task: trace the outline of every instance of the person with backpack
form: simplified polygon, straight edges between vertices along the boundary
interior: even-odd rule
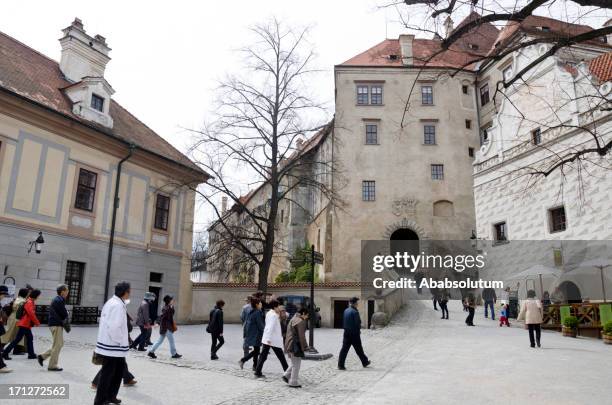
[[[238,363],[241,369],[243,369],[245,363],[252,358],[253,360],[253,371],[256,370],[262,342],[262,338],[265,326],[264,316],[262,309],[263,305],[260,299],[253,297],[251,300],[250,304],[252,308],[248,313],[245,323],[245,332],[244,345],[247,349],[247,353],[244,357],[240,359]],[[253,347],[252,351],[248,352],[248,347]]]
[[[177,329],[173,317],[175,312],[174,307],[174,298],[170,295],[166,295],[163,299],[165,305],[163,308],[159,323],[160,325],[159,338],[148,353],[149,357],[154,359],[157,358],[155,351],[163,342],[167,337],[170,347],[171,357],[178,360],[183,355],[178,354],[175,347],[175,343],[173,334]]]
[[[209,323],[206,329],[207,332],[211,334],[212,343],[211,344],[211,360],[218,360],[217,351],[222,347],[224,343],[223,330],[224,323],[223,318],[223,313],[222,309],[225,304],[224,300],[218,300],[215,306],[210,313]]]
[[[58,367],[59,354],[63,346],[63,334],[65,327],[67,332],[70,330],[67,322],[68,320],[68,313],[65,307],[65,301],[69,293],[68,285],[62,284],[56,288],[57,295],[53,299],[49,308],[49,317],[48,324],[53,340],[51,348],[42,354],[37,356],[38,361],[41,367],[43,366],[45,360],[49,358],[48,371],[62,371],[62,368]]]
[[[42,292],[36,288],[30,292],[27,300],[24,305],[20,307],[16,316],[18,320],[17,324],[18,330],[15,339],[4,349],[3,353],[4,359],[10,360],[8,355],[21,340],[25,335],[28,354],[28,359],[37,359],[33,344],[33,337],[31,329],[33,327],[39,326],[40,322],[36,316],[36,301]]]
[[[258,360],[255,375],[258,379],[265,377],[262,373],[263,366],[269,354],[272,349],[281,364],[284,372],[289,368],[283,351],[284,345],[280,321],[280,305],[278,301],[273,298],[268,304],[270,309],[266,314],[264,331],[262,337],[263,348]]]
[[[20,310],[26,302],[30,290],[27,288],[21,288],[18,292],[18,296],[13,300],[9,311],[6,311],[9,315],[5,325],[6,333],[0,337],[0,342],[4,345],[8,345],[13,341],[17,334],[18,329],[17,324],[17,312],[23,313],[23,309]],[[13,350],[13,354],[16,355],[26,351],[20,349],[25,347],[25,338],[17,344]],[[8,354],[4,356],[4,359],[8,359]]]
[[[5,324],[8,319],[9,315],[6,311],[5,313],[5,307],[0,307],[0,337],[6,334]],[[0,356],[0,373],[9,373],[13,371],[7,367],[4,361],[2,356]],[[8,288],[4,285],[0,285],[0,300],[8,295]],[[2,351],[4,344],[0,342],[0,352]],[[7,305],[6,310],[12,310],[11,305]]]
[[[301,361],[304,356],[304,352],[308,347],[305,334],[306,332],[309,313],[307,309],[302,306],[289,322],[287,329],[287,333],[285,343],[285,351],[287,352],[291,362],[282,378],[291,388],[301,388],[301,386],[298,382],[298,378],[301,365]]]

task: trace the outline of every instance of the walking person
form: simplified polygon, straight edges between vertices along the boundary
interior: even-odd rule
[[[308,347],[305,334],[306,332],[309,314],[307,308],[300,308],[290,321],[287,328],[287,336],[285,342],[285,351],[287,352],[291,362],[282,378],[291,388],[301,388],[301,386],[298,382],[299,373],[301,365],[301,361],[304,356],[304,352]]]
[[[113,404],[122,403],[117,397],[124,371],[128,368],[125,359],[129,350],[127,319],[127,305],[129,304],[130,284],[126,282],[120,282],[115,287],[114,295],[104,304],[101,314],[95,351],[96,355],[102,358],[102,364],[94,405]]]
[[[446,289],[443,289],[439,291],[438,296],[438,301],[440,308],[442,311],[442,315],[441,319],[445,319],[447,320],[449,319],[448,306],[449,297],[448,293]]]
[[[133,342],[130,347],[135,348],[139,351],[146,351],[145,347],[147,342],[150,338],[150,334],[152,333],[152,325],[153,325],[150,313],[150,303],[155,300],[155,294],[150,292],[146,292],[140,305],[137,312],[136,324],[140,329],[140,334]]]
[[[62,368],[58,367],[59,355],[64,343],[63,336],[64,329],[68,323],[68,313],[65,306],[65,301],[69,293],[68,285],[62,284],[56,288],[57,295],[53,299],[49,307],[49,317],[48,324],[53,340],[51,348],[37,357],[39,363],[42,368],[45,360],[49,359],[48,368],[49,371],[62,371]]]
[[[488,309],[490,309],[491,315],[491,320],[495,320],[494,304],[496,303],[497,299],[495,290],[492,288],[485,288],[482,292],[482,297],[484,301],[484,312],[485,318],[488,318]]]
[[[157,358],[155,351],[163,342],[167,337],[170,347],[171,357],[175,359],[181,358],[183,355],[178,354],[175,347],[174,333],[177,329],[173,318],[175,313],[174,304],[174,298],[170,295],[166,295],[163,299],[164,305],[159,323],[160,325],[159,338],[148,353],[148,356],[154,359]]]
[[[473,322],[475,313],[475,309],[476,305],[475,298],[473,293],[468,293],[467,297],[466,295],[464,306],[467,308],[468,314],[466,318],[465,322],[467,326],[475,326]]]
[[[501,307],[500,316],[500,327],[504,325],[504,323],[507,327],[511,327],[510,326],[508,318],[509,305],[505,303],[502,303]]]
[[[11,359],[7,356],[21,340],[25,336],[28,355],[28,359],[37,359],[37,356],[34,350],[32,333],[31,328],[39,326],[40,322],[36,316],[36,301],[42,292],[36,288],[29,293],[28,298],[23,306],[21,310],[22,314],[16,314],[18,320],[17,324],[18,330],[15,339],[4,349],[3,353],[4,359],[9,360]]]
[[[15,338],[18,332],[17,321],[18,323],[17,314],[18,312],[23,313],[23,309],[19,310],[25,303],[30,290],[27,288],[21,288],[18,292],[18,296],[13,301],[11,305],[10,311],[6,310],[5,312],[10,314],[5,324],[6,333],[0,337],[0,342],[4,345],[10,344]],[[21,354],[26,350],[21,350],[25,348],[25,337],[17,344],[13,350],[13,354]],[[5,359],[9,359],[7,355],[2,357]]]
[[[245,335],[244,344],[247,349],[247,354],[239,360],[239,365],[241,369],[243,368],[245,363],[252,358],[253,360],[253,370],[256,370],[262,342],[263,333],[265,328],[265,324],[261,300],[257,298],[251,298],[251,309],[248,314],[245,324]],[[249,347],[253,347],[253,351],[248,352]]]
[[[283,351],[284,347],[280,321],[280,306],[278,300],[271,300],[268,304],[270,309],[265,316],[265,325],[262,340],[263,345],[261,353],[258,360],[255,375],[257,378],[261,378],[265,377],[262,373],[263,366],[269,354],[270,350],[273,350],[280,363],[284,372],[289,368]]]
[[[431,291],[432,297],[433,307],[435,311],[438,311],[437,305],[439,300],[439,289],[435,288],[430,288],[430,293]]]
[[[520,311],[517,320],[524,320],[529,333],[530,344],[531,348],[537,347],[541,347],[540,337],[541,339],[541,324],[543,320],[543,308],[541,302],[535,298],[536,294],[534,290],[529,290],[527,293],[527,299],[522,302]],[[533,337],[535,332],[535,338]]]
[[[225,304],[224,300],[218,300],[215,306],[210,313],[209,323],[206,329],[207,332],[211,334],[211,360],[218,360],[217,351],[222,347],[224,343],[223,330],[224,321],[223,320],[223,313],[222,309]]]
[[[10,314],[5,311],[12,310],[12,306],[13,305],[9,304],[4,307],[0,307],[0,338],[6,334],[5,324],[8,319]],[[7,367],[4,361],[2,356],[0,356],[0,373],[9,373],[13,371]],[[8,288],[4,285],[0,285],[0,301],[8,295]],[[0,353],[2,350],[4,345],[0,340]]]
[[[354,297],[349,300],[349,307],[343,312],[343,330],[344,328],[343,342],[338,361],[338,369],[342,370],[346,370],[345,363],[348,352],[352,345],[364,368],[371,364],[364,352],[360,336],[361,322],[359,312],[357,308],[359,299],[358,297]]]
[[[252,309],[251,298],[250,296],[245,298],[245,303],[241,310],[240,317],[241,322],[243,327],[243,353],[245,358],[249,353],[249,347],[246,343],[246,323],[248,316]]]

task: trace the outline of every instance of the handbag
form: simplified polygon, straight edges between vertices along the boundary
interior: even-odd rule
[[[171,330],[173,333],[177,331],[178,329],[178,328],[175,321],[173,319],[172,323]]]
[[[104,364],[104,357],[96,352],[94,350],[92,358],[92,362],[95,366],[96,365],[100,366]]]
[[[294,356],[299,357],[304,357],[304,353],[301,346],[299,334],[297,327],[297,325],[293,325],[293,339],[292,343],[291,352]]]

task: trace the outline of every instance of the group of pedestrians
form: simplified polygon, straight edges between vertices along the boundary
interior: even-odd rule
[[[49,360],[47,367],[49,371],[57,372],[64,370],[58,366],[60,353],[64,343],[63,336],[64,331],[70,332],[70,326],[68,318],[68,313],[65,306],[69,291],[65,284],[60,284],[56,290],[57,294],[52,300],[49,306],[48,324],[52,338],[52,345],[48,350],[38,356],[35,351],[32,327],[38,327],[41,323],[36,314],[36,303],[41,294],[40,290],[28,286],[19,290],[18,295],[13,301],[0,308],[0,349],[2,353],[0,360],[0,373],[7,373],[13,371],[7,367],[5,360],[12,360],[11,355],[28,354],[28,359],[36,359],[41,367],[44,366],[44,362]],[[0,300],[8,296],[8,286],[0,285]]]

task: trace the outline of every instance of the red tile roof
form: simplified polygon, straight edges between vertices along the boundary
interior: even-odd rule
[[[487,54],[499,32],[492,24],[486,23],[472,30],[457,41],[447,51],[441,52],[441,41],[436,39],[428,39],[414,38],[413,43],[414,66],[422,66],[448,68],[448,67],[457,68],[465,67],[471,69],[470,61]],[[399,39],[386,39],[368,50],[340,64],[340,66],[402,66],[401,53]],[[480,16],[474,12],[464,19],[457,28]]]
[[[590,72],[598,78],[600,82],[612,81],[612,52],[610,52],[605,54],[601,55],[594,59],[590,61],[589,66]]]
[[[5,34],[0,31],[0,87],[61,114],[69,118],[80,122],[108,135],[136,145],[140,148],[156,155],[169,159],[202,175],[207,174],[188,158],[112,99],[110,109],[110,114],[114,121],[113,129],[103,127],[83,119],[73,113],[70,101],[61,90],[72,84],[64,78],[57,62]]]

